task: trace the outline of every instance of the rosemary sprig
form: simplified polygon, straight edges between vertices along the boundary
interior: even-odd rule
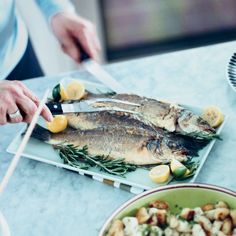
[[[125,163],[123,158],[111,160],[109,156],[105,156],[97,155],[93,156],[89,154],[87,146],[80,148],[71,144],[62,144],[60,145],[55,145],[54,147],[59,150],[59,155],[65,164],[67,164],[73,167],[84,169],[88,169],[91,167],[99,168],[102,171],[111,174],[124,177],[126,173],[134,171],[139,167],[144,169],[149,170],[153,167],[153,165],[141,166],[137,166],[139,165]],[[179,178],[174,177],[175,180],[183,180],[193,176],[195,173],[199,165],[199,162],[193,161],[191,157],[187,160],[183,164],[187,167],[190,172],[187,176],[183,176]]]
[[[59,151],[59,154],[64,163],[74,167],[85,169],[89,169],[91,167],[97,167],[102,171],[107,172],[107,173],[119,176],[123,176],[128,172],[134,171],[137,169],[137,165],[125,163],[123,158],[113,160],[108,157],[110,156],[98,156],[100,155],[93,156],[89,154],[87,145],[80,149],[76,146],[69,144],[64,144],[55,146]]]

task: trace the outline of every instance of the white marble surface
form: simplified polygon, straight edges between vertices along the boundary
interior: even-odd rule
[[[217,141],[196,181],[214,184],[236,190],[236,182],[234,178],[236,171],[236,156],[235,152],[236,144],[236,95],[227,84],[226,77],[226,69],[229,58],[236,49],[236,42],[221,44],[189,50],[114,64],[107,67],[110,73],[125,86],[129,86],[132,91],[176,101],[202,107],[213,104],[219,106],[229,118],[222,133],[224,141]],[[117,189],[68,171],[34,161],[22,158],[6,190],[0,200],[0,209],[6,217],[10,226],[13,236],[40,236],[44,235],[51,236],[68,236],[85,235],[91,236],[96,235],[107,217],[119,206],[134,195],[123,190]],[[5,151],[14,136],[21,128],[23,124],[0,127],[0,180],[8,166],[12,156]],[[52,78],[36,79],[25,83],[40,96],[48,86],[53,86],[59,78],[51,77]],[[92,79],[86,72],[76,72],[80,78]]]

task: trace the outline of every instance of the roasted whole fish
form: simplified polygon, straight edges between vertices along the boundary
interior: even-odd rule
[[[34,130],[32,136],[53,145],[64,144],[72,144],[81,148],[87,145],[90,155],[108,156],[112,159],[123,158],[126,163],[130,163],[138,165],[147,165],[164,163],[168,163],[174,158],[182,162],[188,159],[189,154],[188,150],[179,144],[174,142],[166,137],[157,134],[157,132],[152,136],[150,132],[140,128],[116,127],[102,128],[98,128],[86,130],[77,130],[70,128],[68,128],[60,133],[54,134],[39,125]]]
[[[198,151],[208,144],[208,140],[201,139],[197,139],[179,134],[174,133],[165,131],[164,129],[153,126],[153,125],[142,120],[137,116],[133,114],[120,112],[112,112],[101,112],[85,113],[69,114],[67,115],[69,126],[74,129],[85,130],[89,130],[102,128],[107,130],[108,129],[114,129],[118,130],[121,127],[125,129],[139,130],[149,136],[154,136],[158,135],[159,137],[168,138],[169,142],[175,143],[178,146],[188,150],[188,156],[198,156]]]
[[[162,129],[154,129],[141,121],[125,115],[105,112],[98,113],[83,113],[73,117],[70,122],[75,125],[79,123],[81,129],[76,129],[69,127],[65,130],[57,134],[54,134],[47,130],[39,126],[36,127],[32,136],[53,145],[68,144],[72,144],[81,148],[87,145],[90,155],[108,156],[112,159],[123,158],[125,162],[140,165],[148,165],[164,163],[169,163],[174,158],[181,162],[186,161],[188,157],[198,155],[198,151],[205,146],[208,142],[201,140],[196,140],[192,138],[167,132]],[[100,124],[104,122],[102,127]],[[90,122],[89,125],[85,122]]]
[[[150,127],[157,129],[162,128],[169,132],[175,132],[179,133],[183,135],[192,136],[196,138],[211,139],[217,137],[216,132],[208,123],[199,116],[184,108],[180,106],[165,102],[158,101],[154,99],[150,99],[145,97],[141,97],[137,95],[119,94],[108,97],[112,98],[136,103],[141,105],[136,107],[124,104],[110,103],[100,104],[100,106],[114,106],[125,109],[138,112],[138,114],[127,114],[120,112],[110,112],[110,116],[106,115],[105,117],[103,112],[92,114],[86,113],[76,114],[72,114],[68,115],[69,122],[70,126],[76,129],[87,129],[100,127],[104,127],[110,119],[115,121],[118,114],[123,117],[123,122],[128,119],[138,120]],[[102,95],[95,95],[91,94],[86,98],[89,99],[96,97],[102,97]],[[121,125],[119,121],[117,124],[113,121],[113,125]]]

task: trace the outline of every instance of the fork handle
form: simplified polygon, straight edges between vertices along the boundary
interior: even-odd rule
[[[63,111],[61,103],[46,103],[46,105],[54,116],[55,115],[63,114]]]

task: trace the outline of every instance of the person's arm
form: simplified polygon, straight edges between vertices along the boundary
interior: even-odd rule
[[[96,60],[98,59],[98,54],[100,50],[100,46],[96,31],[94,26],[92,23],[76,14],[73,6],[69,0],[36,0],[46,18],[50,25],[54,34],[58,40],[60,44],[63,51],[76,61],[80,63],[80,51],[78,46],[78,42],[83,49],[87,52],[90,57]]]
[[[22,82],[16,81],[12,81],[2,80],[0,83],[0,125],[3,125],[7,123],[31,122],[34,114],[39,104],[39,100],[37,98]],[[53,117],[47,107],[45,106],[41,114],[47,121],[51,121]]]

